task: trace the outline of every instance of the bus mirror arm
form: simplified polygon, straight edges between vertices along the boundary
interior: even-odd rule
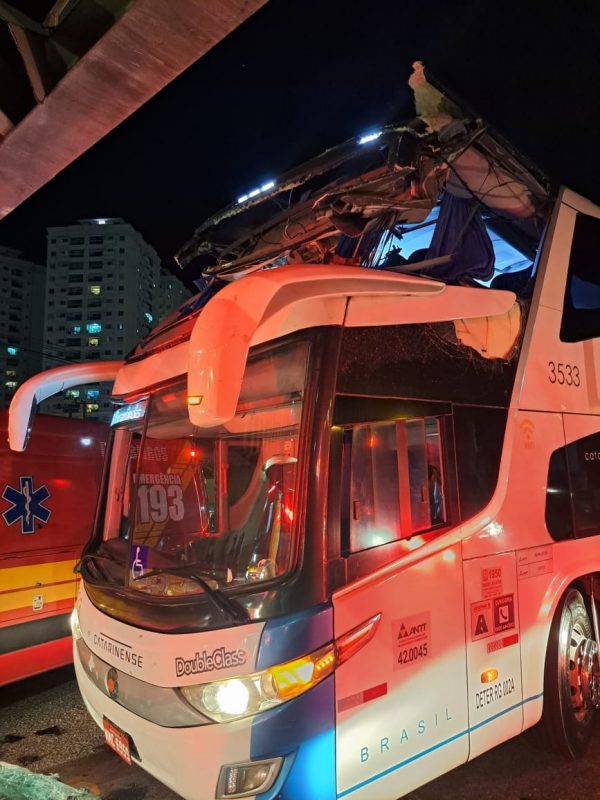
[[[32,418],[36,408],[42,401],[71,387],[89,383],[113,382],[123,361],[107,361],[72,364],[51,369],[38,374],[24,382],[17,390],[10,404],[9,411],[8,437],[10,449],[20,453],[26,449]]]
[[[344,311],[349,297],[371,298],[375,295],[400,298],[411,296],[429,297],[444,293],[446,285],[433,280],[353,267],[336,266],[334,274],[316,264],[295,264],[276,269],[256,272],[244,278],[244,303],[240,299],[238,281],[233,281],[219,291],[202,310],[191,331],[188,353],[188,412],[190,421],[195,427],[205,428],[228,423],[235,415],[250,347],[267,339],[276,338],[296,329],[290,320],[307,319],[308,307],[326,308],[328,324],[342,324]],[[311,324],[316,324],[314,315]]]

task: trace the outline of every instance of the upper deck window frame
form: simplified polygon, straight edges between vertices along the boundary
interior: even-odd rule
[[[577,212],[571,245],[567,277],[566,281],[560,332],[560,341],[574,343],[600,337],[600,273],[597,265],[600,252],[600,219],[581,212]]]

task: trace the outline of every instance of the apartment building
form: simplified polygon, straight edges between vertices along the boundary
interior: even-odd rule
[[[164,318],[191,296],[191,294],[179,279],[162,267],[161,266],[157,312],[157,322]]]
[[[0,383],[0,407],[5,408],[9,403],[18,385],[42,368],[42,343],[44,312],[45,270],[43,266],[21,258],[20,251],[0,245],[0,375],[2,379]]]
[[[44,367],[56,366],[51,354],[61,353],[67,361],[119,360],[166,314],[190,294],[176,278],[162,269],[159,257],[155,251],[132,226],[120,218],[83,219],[72,225],[48,228],[47,263],[47,285],[44,320]],[[110,385],[73,388],[43,405],[46,412],[107,420],[110,416]]]

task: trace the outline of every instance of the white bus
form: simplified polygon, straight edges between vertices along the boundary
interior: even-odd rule
[[[116,406],[94,530],[81,561],[82,586],[73,622],[75,672],[88,710],[122,759],[137,763],[188,800],[252,797],[262,800],[393,800],[540,722],[547,742],[572,759],[587,746],[598,701],[597,575],[600,571],[600,272],[600,209],[568,189],[554,193],[477,119],[429,113],[404,126],[378,131],[329,151],[300,170],[253,191],[200,228],[181,258],[201,257],[208,288],[147,337],[121,365],[110,365]],[[98,363],[72,376],[67,368],[38,376],[19,390],[11,407],[11,446],[23,449],[32,402],[77,382],[97,379]]]

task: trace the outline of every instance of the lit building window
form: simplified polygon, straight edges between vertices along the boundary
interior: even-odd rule
[[[149,312],[148,311],[144,312],[144,314],[145,317],[149,324],[153,322],[153,315]]]
[[[99,408],[99,407],[98,403],[86,403],[85,405],[85,409],[86,413],[90,413],[97,412]]]
[[[13,380],[10,380],[5,382],[5,387],[9,389],[13,389],[13,390],[17,388],[17,382]]]
[[[15,356],[16,356],[18,352],[18,348],[10,345],[6,348],[8,355]]]
[[[100,397],[99,396],[100,393],[98,389],[89,389],[91,390],[86,390],[86,400],[96,400]]]
[[[16,370],[11,369],[7,369],[6,372],[6,377],[9,378],[16,378]]]
[[[94,334],[100,333],[102,330],[102,325],[97,322],[86,323],[86,329],[87,333]]]
[[[65,391],[65,397],[71,399],[79,399],[80,397],[80,390],[78,389],[69,389]]]
[[[68,333],[71,335],[81,334],[81,325],[73,325],[68,329]]]
[[[97,337],[88,337],[87,341],[87,345],[90,347],[98,347],[99,345],[99,338]]]
[[[88,293],[91,295],[99,295],[101,292],[101,286],[97,285],[89,285],[88,288]]]

